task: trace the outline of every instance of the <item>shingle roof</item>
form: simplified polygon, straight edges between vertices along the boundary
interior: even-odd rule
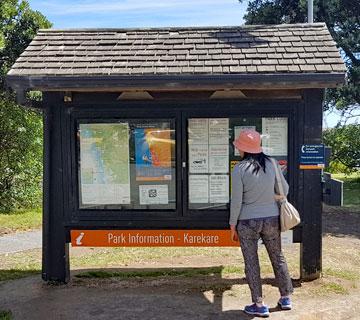
[[[324,23],[309,24],[280,25],[264,26],[177,28],[147,29],[85,29],[63,30],[40,30],[28,47],[17,60],[7,75],[12,76],[55,76],[148,75],[191,75],[254,74],[345,73],[345,67],[335,43]]]

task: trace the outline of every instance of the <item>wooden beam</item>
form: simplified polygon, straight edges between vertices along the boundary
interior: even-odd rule
[[[295,99],[301,99],[302,97],[302,90],[298,89],[286,89],[282,90],[278,89],[270,90],[267,89],[263,90],[258,90],[244,89],[246,90],[242,90],[242,91],[246,97],[246,98],[257,99],[262,99],[266,98],[275,99],[288,99],[286,98]]]
[[[302,73],[300,74],[234,74],[212,75],[166,75],[132,76],[109,76],[109,75],[97,76],[7,76],[7,81],[10,86],[16,90],[23,89],[34,89],[44,91],[90,91],[94,92],[113,91],[174,91],[178,90],[183,91],[194,91],[201,90],[203,91],[257,89],[265,89],[269,90],[284,89],[327,88],[337,87],[345,82],[345,75],[342,73],[322,73],[310,74]]]

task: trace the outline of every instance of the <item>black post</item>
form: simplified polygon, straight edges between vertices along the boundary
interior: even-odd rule
[[[302,229],[301,258],[300,264],[301,280],[311,280],[319,278],[322,270],[322,197],[321,170],[303,170],[303,196]],[[304,120],[303,141],[304,144],[320,144],[322,141],[322,107],[324,91],[319,89],[311,89],[304,92],[304,109],[303,122]]]
[[[64,283],[68,282],[69,278],[69,246],[66,242],[64,224],[64,208],[63,185],[63,169],[64,165],[62,152],[61,111],[62,102],[61,95],[56,93],[50,94],[44,93],[44,106],[46,106],[44,112],[44,162],[43,205],[43,244],[42,267],[42,278],[46,281],[54,281]]]

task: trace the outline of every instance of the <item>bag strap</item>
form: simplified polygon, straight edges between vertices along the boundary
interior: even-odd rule
[[[279,169],[275,160],[276,159],[270,158],[273,165],[274,165],[276,176],[276,183],[277,183],[280,194],[280,195],[285,197],[283,188],[281,180],[280,175]]]

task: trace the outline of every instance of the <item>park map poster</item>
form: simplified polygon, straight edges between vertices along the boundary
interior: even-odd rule
[[[93,123],[89,124],[80,124],[80,170],[81,192],[81,205],[87,205],[126,204],[130,204],[130,181],[129,158],[129,127],[128,123]]]
[[[136,175],[136,181],[163,181],[172,179],[171,172],[171,162],[172,146],[174,145],[175,141],[171,138],[170,129],[150,128],[134,128],[135,144],[135,153]]]

